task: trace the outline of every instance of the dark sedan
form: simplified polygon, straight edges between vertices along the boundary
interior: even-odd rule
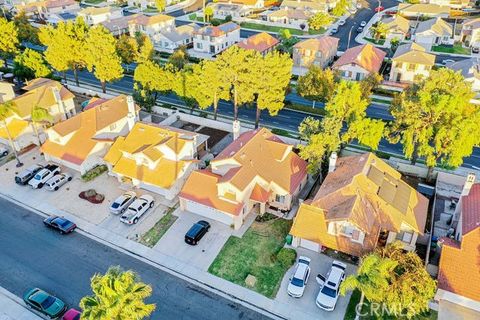
[[[192,226],[189,230],[185,235],[185,242],[190,245],[197,245],[198,243],[209,230],[210,229],[210,225],[207,221],[201,220],[200,220]]]
[[[52,216],[48,218],[47,218],[43,221],[46,226],[56,229],[61,233],[64,234],[73,232],[77,226],[76,225],[76,224],[65,218],[57,216]]]

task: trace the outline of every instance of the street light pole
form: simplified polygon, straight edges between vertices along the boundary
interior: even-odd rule
[[[346,49],[348,50],[350,46],[351,35],[352,31],[356,24],[357,23],[353,23],[353,24],[350,29],[348,37],[347,47]]]

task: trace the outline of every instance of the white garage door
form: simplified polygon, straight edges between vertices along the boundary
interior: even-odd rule
[[[317,243],[309,240],[304,239],[300,239],[300,246],[307,249],[317,252],[321,251],[320,250],[320,244]]]
[[[206,206],[199,203],[184,199],[180,199],[185,202],[185,209],[190,212],[218,221],[230,226],[234,223],[233,217],[229,215],[215,209],[211,207]]]

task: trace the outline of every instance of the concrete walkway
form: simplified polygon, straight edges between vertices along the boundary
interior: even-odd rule
[[[24,304],[22,299],[16,296],[0,286],[0,320],[41,320],[42,318],[38,316],[29,310]]]

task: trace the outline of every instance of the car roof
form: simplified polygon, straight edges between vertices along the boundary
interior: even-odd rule
[[[338,286],[342,277],[345,271],[337,267],[333,266],[330,271],[328,278],[327,277],[326,282],[329,286],[336,287]]]
[[[37,291],[29,297],[30,300],[40,304],[41,303],[46,299],[47,299],[49,295],[45,292],[39,289],[38,291]]]
[[[298,263],[297,266],[294,276],[297,277],[303,277],[303,276],[306,272],[308,268],[308,265],[304,263]]]

